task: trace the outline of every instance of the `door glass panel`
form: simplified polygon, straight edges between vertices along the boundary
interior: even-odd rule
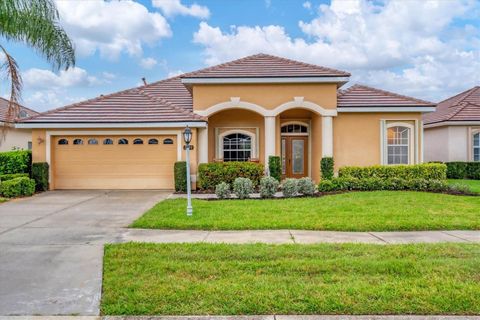
[[[295,174],[303,174],[304,172],[304,140],[292,140],[292,173]]]
[[[286,139],[282,139],[281,142],[281,152],[282,170],[282,174],[285,175],[286,173]]]

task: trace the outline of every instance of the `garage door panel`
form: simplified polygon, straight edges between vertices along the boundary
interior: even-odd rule
[[[177,158],[176,135],[151,136],[121,136],[128,140],[129,144],[125,145],[118,144],[120,137],[102,136],[74,136],[56,137],[53,141],[53,172],[55,189],[172,189],[174,185],[173,166]],[[59,139],[68,139],[68,145],[58,145]],[[114,143],[110,145],[104,145],[103,141],[108,138],[112,139]],[[74,139],[83,139],[83,144],[73,145]],[[159,144],[148,144],[149,139],[157,139]],[[164,139],[171,139],[174,144],[163,144]],[[144,144],[133,144],[134,140],[140,138]],[[99,144],[88,144],[89,139],[95,139]]]

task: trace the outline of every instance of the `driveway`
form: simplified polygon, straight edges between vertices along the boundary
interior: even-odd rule
[[[120,240],[125,227],[158,201],[168,196],[169,192],[155,191],[51,191],[29,198],[11,201],[0,205],[0,315],[99,315],[99,304],[101,292],[103,244]]]

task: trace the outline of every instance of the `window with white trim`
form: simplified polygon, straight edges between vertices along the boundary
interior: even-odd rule
[[[227,162],[230,161],[250,161],[252,154],[252,139],[249,135],[241,133],[233,133],[224,136],[222,141],[223,145],[223,161]]]
[[[473,161],[478,162],[480,162],[480,132],[478,132],[473,135]]]
[[[387,164],[410,164],[411,137],[410,139],[411,132],[411,128],[404,126],[392,126],[387,129]]]

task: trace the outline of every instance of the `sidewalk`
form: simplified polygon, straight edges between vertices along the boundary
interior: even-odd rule
[[[126,229],[117,240],[120,242],[129,242],[174,243],[174,242],[187,243],[203,242],[212,243],[234,243],[238,244],[247,243],[294,244],[293,243],[303,244],[324,243],[354,243],[387,244],[430,243],[452,242],[467,243],[480,243],[480,231],[422,231],[400,232],[347,232],[325,231],[285,230],[264,230],[218,231],[186,230],[131,229]]]

